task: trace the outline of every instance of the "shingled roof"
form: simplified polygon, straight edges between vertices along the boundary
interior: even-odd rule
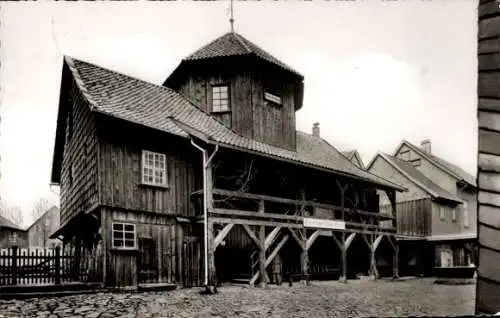
[[[413,183],[425,191],[429,194],[434,198],[440,198],[460,203],[464,202],[460,198],[441,187],[428,178],[411,164],[388,154],[379,152],[376,156],[379,156],[387,162],[398,171],[402,174]],[[375,157],[371,162],[370,166],[375,161]]]
[[[182,137],[189,138],[189,131],[195,130],[207,137],[209,142],[220,146],[251,153],[318,169],[323,169],[337,174],[372,183],[384,188],[389,188],[404,191],[405,189],[391,182],[360,169],[350,162],[332,147],[326,151],[322,139],[317,138],[302,142],[307,138],[299,133],[298,151],[292,151],[243,137],[225,126],[213,117],[199,108],[186,98],[170,88],[153,84],[82,61],[65,56],[65,62],[82,93],[89,102],[93,111],[139,124]]]
[[[223,35],[202,47],[184,59],[182,61],[190,61],[213,58],[246,55],[254,55],[285,70],[291,72],[300,77],[304,77],[291,67],[282,62],[278,59],[258,46],[248,40],[239,34],[234,32],[230,32]]]

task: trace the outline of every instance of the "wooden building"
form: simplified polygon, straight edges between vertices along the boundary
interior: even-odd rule
[[[28,234],[29,246],[31,248],[53,248],[61,244],[61,240],[50,238],[51,234],[58,230],[60,223],[60,210],[55,206],[53,206],[45,212],[39,217],[29,226],[27,230]]]
[[[9,248],[13,246],[26,247],[28,246],[28,241],[27,234],[26,230],[15,224],[9,220],[4,217],[0,216],[0,249],[5,248]]]
[[[231,32],[216,39],[183,60],[161,87],[74,58],[64,57],[52,174],[52,182],[61,185],[61,227],[52,236],[62,238],[66,248],[73,248],[81,254],[82,263],[91,258],[100,271],[102,282],[109,286],[136,286],[143,283],[174,283],[184,286],[213,285],[217,282],[245,277],[250,285],[259,282],[265,286],[274,259],[279,255],[284,274],[306,277],[317,272],[338,272],[343,279],[352,271],[368,272],[377,277],[376,253],[397,264],[398,247],[394,238],[395,226],[383,228],[378,224],[382,220],[396,221],[393,214],[380,214],[377,190],[386,192],[395,208],[396,192],[406,190],[398,185],[360,169],[319,136],[319,125],[315,135],[295,131],[295,112],[302,107],[304,77],[237,33]],[[399,268],[390,266],[395,277]]]
[[[471,266],[474,262],[474,242],[476,235],[476,195],[475,178],[456,166],[432,154],[431,149],[431,142],[427,140],[423,141],[420,148],[405,140],[397,147],[393,155],[378,153],[368,165],[368,171],[391,180],[406,187],[409,191],[397,196],[398,226],[398,233],[404,242],[401,246],[401,252],[402,270],[413,266],[414,273],[420,274],[433,275],[436,267],[452,267]],[[390,206],[389,202],[382,196],[381,201],[381,211]],[[407,246],[408,254],[403,252],[404,246]]]
[[[344,151],[341,153],[345,156],[356,165],[360,168],[362,169],[366,169],[366,167],[361,158],[358,151],[356,149],[352,149],[354,150]]]

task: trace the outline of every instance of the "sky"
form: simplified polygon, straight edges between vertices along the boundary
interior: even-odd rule
[[[304,107],[296,113],[297,129],[310,133],[313,122],[320,122],[321,136],[340,150],[358,149],[365,164],[379,151],[392,153],[403,138],[418,145],[422,139],[431,138],[433,153],[460,166],[472,174],[476,174],[477,139],[476,100],[477,66],[477,33],[476,0],[444,1],[234,1],[235,31],[247,38],[301,73],[305,77]],[[3,3],[0,12],[1,65],[0,74],[0,156],[0,196],[8,205],[19,205],[27,216],[36,200],[43,197],[58,204],[57,189],[49,188],[63,56],[67,55],[160,85],[183,58],[217,37],[229,31],[229,1],[199,2],[186,1],[140,2],[59,2]]]

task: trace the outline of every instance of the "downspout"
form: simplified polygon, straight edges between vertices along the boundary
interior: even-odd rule
[[[207,175],[206,170],[218,150],[218,144],[216,144],[216,148],[210,157],[208,157],[207,150],[200,146],[195,143],[193,139],[191,139],[191,144],[202,152],[203,156],[202,164],[203,170],[203,196],[204,202],[203,206],[204,228],[204,285],[208,287],[208,237],[207,239],[208,231],[208,204],[207,185],[208,187],[207,180]]]

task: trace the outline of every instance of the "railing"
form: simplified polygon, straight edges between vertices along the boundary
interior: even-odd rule
[[[75,256],[69,253],[61,251],[60,247],[49,249],[28,249],[15,247],[0,250],[0,286],[11,285],[57,284],[64,282],[83,280],[87,280],[89,272],[85,263],[78,260]]]

